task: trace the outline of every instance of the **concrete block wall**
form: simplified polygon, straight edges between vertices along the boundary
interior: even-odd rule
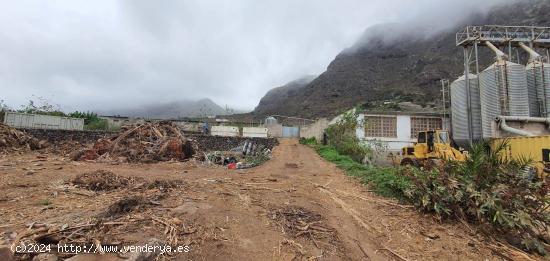
[[[212,136],[224,136],[229,137],[240,136],[240,132],[238,127],[228,126],[212,126],[210,132]]]
[[[268,136],[271,137],[282,137],[283,133],[283,125],[281,124],[269,124],[265,126],[268,130]]]
[[[323,137],[323,133],[325,129],[329,126],[329,122],[328,119],[322,118],[312,124],[300,127],[300,137],[303,138],[309,138],[314,137],[319,141],[321,141]]]
[[[84,130],[84,119],[66,117],[45,115],[33,114],[22,113],[16,112],[6,112],[4,118],[4,124],[16,128],[43,129],[75,130]]]
[[[245,137],[256,137],[267,138],[268,136],[268,130],[267,128],[259,127],[243,127],[242,136]]]

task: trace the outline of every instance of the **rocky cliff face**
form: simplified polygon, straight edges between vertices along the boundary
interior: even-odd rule
[[[455,46],[455,32],[467,25],[495,24],[508,25],[527,25],[550,26],[550,0],[526,0],[513,4],[500,7],[486,14],[473,14],[462,23],[449,30],[419,39],[388,39],[383,33],[397,30],[406,31],[407,25],[392,24],[378,26],[368,29],[356,45],[340,53],[328,67],[326,71],[308,84],[300,88],[273,89],[264,97],[254,112],[257,117],[273,114],[308,117],[333,116],[354,106],[369,104],[377,101],[410,102],[426,105],[435,105],[440,96],[440,79],[446,78],[455,79],[463,73],[463,59],[461,50]],[[492,55],[486,49],[481,53],[482,67],[493,62]]]
[[[277,111],[281,105],[285,103],[289,99],[296,95],[300,89],[308,85],[313,80],[317,77],[314,76],[307,76],[291,82],[283,86],[272,89],[260,100],[259,105],[255,109],[255,113],[262,115],[268,115],[272,112]]]

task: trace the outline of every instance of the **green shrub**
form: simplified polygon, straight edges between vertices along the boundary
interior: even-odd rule
[[[362,162],[365,157],[371,153],[369,148],[361,144],[356,135],[356,129],[361,123],[358,122],[357,108],[343,114],[339,120],[334,124],[330,125],[326,130],[329,145],[333,146],[340,154],[347,155],[357,162]]]
[[[305,145],[316,145],[317,143],[317,141],[315,137],[305,138],[304,139],[303,137],[299,139],[299,143]]]
[[[406,200],[405,192],[409,190],[411,186],[410,178],[401,174],[399,169],[393,168],[384,168],[370,167],[367,172],[363,174],[361,178],[365,184],[375,184],[374,189],[377,194],[387,197],[392,197],[401,200]]]
[[[336,149],[330,146],[318,146],[317,149],[318,153],[325,159],[334,163],[340,168],[346,171],[348,175],[358,178],[362,183],[370,185],[374,190],[377,193],[383,196],[396,198],[401,200],[405,199],[405,191],[409,190],[411,185],[409,177],[401,175],[398,169],[392,168],[380,168],[372,166],[367,166],[357,162],[349,156],[340,154]]]
[[[94,122],[97,122],[101,120],[96,113],[90,112],[82,112],[76,111],[69,114],[67,115],[70,117],[75,118],[79,118],[84,119],[84,124],[90,124]]]
[[[437,213],[441,218],[457,218],[480,224],[489,224],[495,229],[509,238],[518,239],[522,242],[509,242],[513,244],[518,243],[527,250],[537,251],[543,255],[546,251],[544,245],[550,242],[549,232],[550,216],[549,211],[550,203],[549,186],[542,181],[534,179],[527,170],[531,162],[527,160],[504,159],[498,155],[506,148],[508,144],[504,143],[489,151],[487,143],[481,143],[474,146],[468,159],[463,163],[449,162],[443,167],[429,171],[423,171],[411,168],[403,173],[410,178],[413,184],[406,194],[409,199],[421,210]]]
[[[363,162],[366,156],[370,154],[371,152],[369,148],[359,143],[359,140],[354,136],[352,137],[345,137],[339,142],[334,144],[335,149],[341,154],[350,156],[354,161],[359,162]]]
[[[88,124],[87,124],[83,127],[87,130],[107,130],[108,128],[108,124],[107,120],[102,119],[98,119],[94,121],[93,121]]]
[[[68,113],[68,117],[84,119],[84,124],[85,124],[84,128],[87,130],[107,130],[109,129],[108,122],[107,120],[99,118],[99,117],[96,113],[90,112],[82,112],[76,111],[69,114]]]

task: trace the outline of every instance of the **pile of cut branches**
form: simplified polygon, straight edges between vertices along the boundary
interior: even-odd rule
[[[300,207],[287,206],[283,208],[273,210],[269,212],[269,217],[277,223],[285,233],[294,238],[298,238],[302,237],[306,239],[310,239],[315,245],[318,248],[326,250],[330,252],[336,252],[338,241],[336,233],[334,230],[324,225],[324,221],[321,215]]]
[[[181,161],[189,158],[193,156],[195,149],[190,140],[186,139],[179,128],[174,124],[168,121],[163,121],[154,123],[145,123],[127,127],[118,134],[108,139],[100,139],[95,143],[91,149],[83,150],[70,157],[74,160],[95,160],[99,158],[114,159],[122,159],[129,162],[141,162],[145,163],[163,161],[176,160]]]
[[[45,143],[40,141],[32,136],[4,124],[0,123],[0,152],[4,152],[24,150],[31,150],[40,149],[46,145]]]

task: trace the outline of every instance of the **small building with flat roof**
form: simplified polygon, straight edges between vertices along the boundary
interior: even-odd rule
[[[389,152],[396,151],[400,151],[403,147],[411,145],[416,142],[418,132],[422,131],[440,129],[449,129],[449,119],[442,113],[416,112],[390,111],[364,111],[359,114],[358,118],[359,126],[356,131],[357,137],[362,141],[374,147],[382,149]]]

